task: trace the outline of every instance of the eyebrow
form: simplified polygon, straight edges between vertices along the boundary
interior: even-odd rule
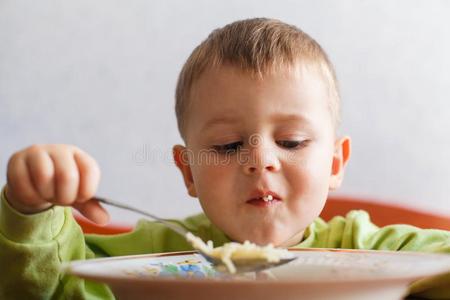
[[[239,120],[235,117],[231,116],[221,116],[219,117],[213,118],[209,120],[204,125],[202,129],[206,129],[213,126],[224,124],[228,124],[237,122]]]
[[[274,114],[276,115],[272,115],[270,118],[272,122],[283,122],[294,121],[307,124],[311,124],[312,123],[311,119],[305,116],[306,115],[292,114]]]
[[[277,122],[288,122],[293,121],[302,123],[307,124],[311,124],[311,120],[305,116],[304,115],[294,114],[275,114],[270,116],[270,121],[274,123]],[[221,116],[214,118],[211,119],[206,122],[202,129],[207,129],[211,127],[224,124],[228,124],[237,122],[239,119],[235,117],[230,115],[231,116]]]

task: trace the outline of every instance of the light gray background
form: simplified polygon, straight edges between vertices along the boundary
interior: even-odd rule
[[[4,185],[7,160],[13,152],[34,143],[71,143],[79,146],[96,157],[102,169],[102,179],[99,194],[146,208],[165,217],[181,217],[201,210],[197,200],[187,197],[181,177],[171,161],[171,145],[180,142],[173,110],[173,97],[177,74],[192,49],[214,29],[234,20],[258,16],[278,18],[300,27],[321,43],[336,66],[343,97],[343,124],[341,132],[353,137],[353,155],[347,170],[345,184],[339,193],[374,198],[449,215],[450,154],[450,1],[360,1],[117,1],[105,0],[47,1],[0,0],[0,169],[3,174],[0,183]],[[113,220],[132,224],[139,216],[111,209]]]

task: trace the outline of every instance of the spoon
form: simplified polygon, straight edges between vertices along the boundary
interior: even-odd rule
[[[263,258],[247,259],[232,259],[236,269],[236,273],[256,272],[282,265],[291,262],[297,258],[294,256],[287,258],[280,258],[279,261],[274,262],[270,262]],[[172,230],[186,238],[192,245],[192,239],[188,237],[191,233],[184,228],[178,225],[169,222],[148,212],[132,206],[108,199],[96,197],[94,199],[104,204],[128,210],[143,215],[161,223]],[[229,270],[224,265],[221,259],[212,256],[197,247],[194,247],[205,259],[221,270]]]

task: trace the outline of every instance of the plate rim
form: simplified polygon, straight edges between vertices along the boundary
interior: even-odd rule
[[[338,280],[326,279],[298,280],[300,279],[266,280],[222,280],[215,278],[181,278],[151,277],[122,277],[94,274],[77,270],[78,267],[89,264],[102,263],[106,261],[114,261],[144,258],[177,256],[197,254],[199,252],[191,249],[186,251],[165,252],[157,253],[139,254],[88,259],[89,260],[78,260],[64,263],[61,268],[63,272],[85,279],[102,282],[107,284],[120,285],[132,283],[141,285],[142,284],[150,285],[167,283],[172,284],[201,285],[205,284],[212,285],[234,285],[245,286],[252,285],[279,286],[304,285],[344,284],[367,283],[397,282],[414,281],[419,279],[442,274],[450,272],[450,268],[446,271],[438,272],[434,271],[422,272],[420,275],[416,274],[405,274],[389,277],[372,277],[350,278],[342,278]],[[443,253],[432,253],[408,251],[373,250],[359,249],[324,248],[286,248],[292,252],[296,252],[355,253],[382,255],[387,254],[403,255],[408,256],[445,258],[450,261],[450,255]]]

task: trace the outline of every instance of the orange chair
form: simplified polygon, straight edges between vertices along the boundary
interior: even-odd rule
[[[133,230],[132,226],[113,224],[109,224],[105,226],[100,226],[90,221],[81,215],[81,214],[74,212],[74,215],[75,219],[82,229],[82,231],[86,234],[90,233],[110,235],[115,234],[125,233],[129,232]]]
[[[348,211],[358,209],[366,210],[370,215],[372,222],[379,226],[383,226],[393,224],[408,224],[423,228],[430,228],[450,230],[450,217],[443,216],[427,212],[423,212],[416,209],[390,204],[380,202],[369,199],[363,200],[357,199],[359,198],[330,196],[320,216],[327,222],[333,217],[338,215],[345,216]],[[110,234],[114,234],[130,232],[133,228],[132,226],[113,224],[105,226],[99,226],[91,222],[77,213],[74,214],[76,220],[81,226],[84,233]]]
[[[340,215],[345,216],[348,211],[358,209],[366,210],[370,215],[372,222],[379,226],[383,226],[393,224],[408,224],[423,228],[429,228],[450,230],[450,217],[422,211],[413,208],[397,205],[389,204],[371,199],[367,199],[361,200],[357,198],[348,197],[330,196],[320,216],[326,221],[329,221],[333,216]]]

